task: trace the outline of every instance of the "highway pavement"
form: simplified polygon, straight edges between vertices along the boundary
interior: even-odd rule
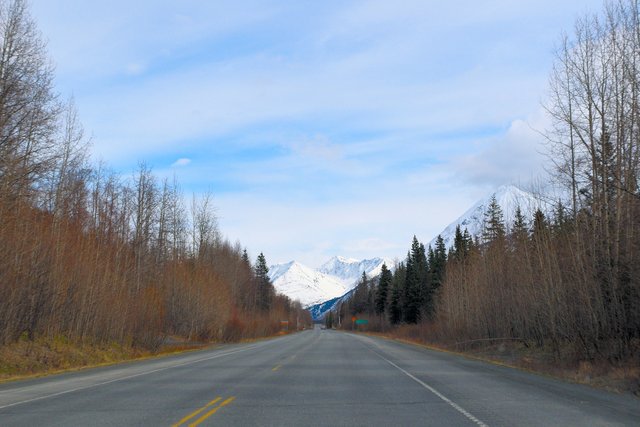
[[[640,400],[632,396],[611,393],[394,341],[328,330],[315,329],[273,339],[244,344],[227,345],[190,353],[22,381],[0,384],[0,426],[408,426],[640,426]]]

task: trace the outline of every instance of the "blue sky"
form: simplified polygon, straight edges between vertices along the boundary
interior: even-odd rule
[[[483,195],[503,183],[527,184],[544,174],[543,142],[537,131],[549,126],[543,108],[554,48],[563,30],[570,33],[575,19],[588,11],[600,11],[602,0],[474,1],[247,1],[141,0],[135,1],[31,0],[32,12],[46,40],[57,71],[57,87],[64,96],[74,96],[84,126],[92,138],[92,155],[127,175],[143,160],[161,177],[176,175],[186,193],[212,191],[222,232],[232,241],[239,240],[253,256],[262,250],[271,263],[295,259],[316,267],[334,254],[360,258],[378,256],[403,257],[414,234],[427,242]]]

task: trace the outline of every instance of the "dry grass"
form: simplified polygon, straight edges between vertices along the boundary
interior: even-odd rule
[[[0,347],[0,382],[39,376],[91,367],[102,366],[138,359],[142,359],[160,355],[177,353],[199,349],[210,344],[190,342],[182,340],[176,340],[164,345],[156,352],[115,343],[107,344],[84,343],[59,336],[52,339],[44,338],[38,338],[32,341],[24,338],[15,343]]]
[[[137,360],[190,351],[199,350],[216,344],[212,342],[202,342],[192,341],[176,336],[167,337],[164,343],[157,351],[153,351],[115,343],[107,344],[84,343],[59,336],[52,339],[44,338],[38,338],[32,341],[23,336],[18,342],[4,346],[0,346],[0,383],[15,380],[41,376],[93,367],[109,365],[133,360]],[[266,337],[245,338],[237,342],[253,342],[267,339],[272,337]],[[275,336],[285,335],[296,331],[279,331]]]
[[[571,347],[559,353],[546,348],[527,346],[519,342],[502,342],[500,343],[484,344],[465,349],[463,354],[467,354],[483,359],[551,376],[616,392],[629,392],[640,397],[640,366],[637,360],[631,357],[627,360],[612,362],[605,360],[598,360],[588,361],[576,359]]]
[[[587,361],[576,359],[574,351],[568,347],[563,351],[559,353],[548,348],[539,348],[517,341],[477,342],[464,345],[449,345],[425,339],[427,331],[418,325],[402,327],[387,333],[375,333],[375,335],[428,347],[432,349],[454,353],[498,364],[517,368],[536,373],[608,390],[621,393],[632,393],[640,398],[640,361],[636,355],[615,363],[605,360]]]

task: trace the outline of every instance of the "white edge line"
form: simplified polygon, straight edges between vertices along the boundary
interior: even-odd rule
[[[369,350],[388,363],[422,386],[438,397],[474,423],[481,427],[490,427],[485,423],[483,422],[463,408],[448,398],[431,386],[430,386],[393,362],[389,360],[374,350],[369,347],[367,347]]]
[[[198,359],[160,368],[110,380],[62,391],[47,395],[37,397],[0,406],[0,410],[11,407],[23,404],[46,399],[74,392],[92,388],[112,383],[163,371],[177,367],[189,365],[238,353],[254,349],[256,346],[237,350]]]

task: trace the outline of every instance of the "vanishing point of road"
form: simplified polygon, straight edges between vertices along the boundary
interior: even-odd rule
[[[0,385],[0,426],[367,426],[640,426],[640,400],[628,395],[616,394],[394,341],[316,328],[296,334],[247,344],[227,345],[200,351]]]

